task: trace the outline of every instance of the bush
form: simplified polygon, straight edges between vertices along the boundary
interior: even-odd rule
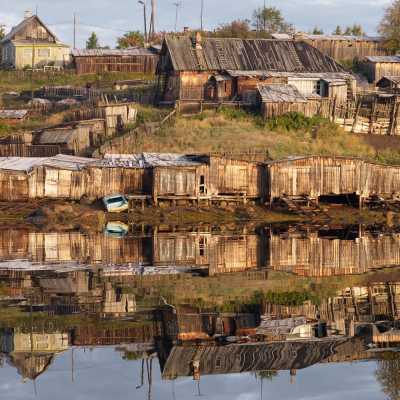
[[[238,109],[229,107],[222,107],[217,111],[225,117],[230,120],[246,119],[250,117],[249,113],[242,109]]]
[[[296,130],[309,130],[316,126],[320,125],[327,122],[327,120],[321,117],[315,116],[311,118],[304,116],[304,114],[296,112],[292,112],[285,115],[273,118],[267,121],[266,126],[271,130],[279,130],[279,129],[287,131]]]
[[[310,300],[315,304],[319,303],[318,299],[310,293],[306,292],[274,292],[268,291],[265,296],[265,300],[269,303],[280,305],[289,306],[300,306],[306,301]]]

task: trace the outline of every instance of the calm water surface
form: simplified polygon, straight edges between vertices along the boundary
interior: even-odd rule
[[[38,230],[0,230],[0,399],[31,399],[97,399],[210,399],[221,400],[290,399],[324,400],[335,399],[400,399],[400,233],[396,228],[375,229],[360,226],[312,227],[167,227],[147,228],[139,232],[129,232],[129,227],[114,222],[105,233],[45,232]]]

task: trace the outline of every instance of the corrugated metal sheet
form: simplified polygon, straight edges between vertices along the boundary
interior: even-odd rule
[[[365,36],[343,35],[332,35],[324,34],[320,35],[303,33],[298,33],[300,34],[296,34],[296,37],[307,40],[318,40],[341,41],[365,41],[380,42],[383,40],[382,37],[374,36]]]
[[[59,154],[59,155],[53,157],[45,158],[17,157],[12,157],[0,158],[0,170],[7,170],[27,172],[31,171],[33,168],[41,166],[50,166],[56,168],[71,170],[80,170],[84,166],[93,163],[93,159],[71,156]]]
[[[200,50],[193,45],[191,38],[186,36],[179,37],[168,36],[165,40],[163,52],[168,50],[174,69],[178,71],[227,70],[260,71],[315,72],[345,72],[344,68],[332,59],[310,45],[303,42],[259,39],[254,40],[206,38],[202,39]]]
[[[0,110],[0,119],[21,119],[25,118],[28,114],[29,111],[27,110],[8,110],[2,109],[4,110]]]
[[[111,155],[106,155],[104,159],[96,161],[93,165],[98,167],[121,168],[119,167],[128,168],[151,168],[155,167],[198,166],[204,164],[201,160],[201,156],[195,156],[178,154],[164,153],[141,153],[143,154],[125,155],[119,155],[115,154]]]
[[[273,103],[280,102],[307,102],[307,99],[299,92],[297,88],[291,85],[287,84],[268,84],[264,85],[258,85],[257,87],[260,94],[263,102],[269,102]]]

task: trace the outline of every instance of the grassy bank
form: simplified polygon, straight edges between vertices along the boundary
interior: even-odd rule
[[[266,158],[277,159],[292,155],[322,155],[353,156],[391,164],[400,164],[400,141],[381,147],[367,141],[365,136],[349,134],[334,124],[324,119],[318,118],[306,118],[298,113],[265,122],[258,116],[239,110],[223,109],[217,112],[207,111],[200,115],[189,117],[178,116],[174,124],[165,127],[154,136],[150,137],[144,137],[138,148],[139,151],[160,152],[184,152],[188,153],[209,152],[240,152],[257,151],[265,153]]]

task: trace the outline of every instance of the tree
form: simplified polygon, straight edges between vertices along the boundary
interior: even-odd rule
[[[400,0],[394,0],[390,6],[386,10],[383,18],[379,26],[378,31],[383,37],[385,41],[385,45],[390,51],[395,52],[400,51]]]
[[[100,47],[99,43],[98,38],[95,32],[92,32],[91,36],[88,39],[86,43],[86,48],[89,49],[96,49],[100,48]]]
[[[250,38],[254,36],[254,34],[251,29],[249,20],[235,20],[230,23],[220,25],[214,32],[213,36],[218,37],[225,37],[244,38],[242,39]]]
[[[389,400],[398,400],[400,397],[400,359],[398,355],[394,354],[388,354],[384,355],[382,359],[378,361],[378,366],[376,374],[377,378],[380,383],[382,387],[383,392],[387,395]]]
[[[346,35],[350,35],[348,36],[352,35],[352,28],[353,27],[349,26],[347,27],[346,27],[343,34]]]
[[[323,35],[324,33],[324,31],[320,28],[316,26],[316,28],[315,26],[312,32],[312,34],[317,35]]]
[[[4,39],[5,35],[6,35],[5,30],[5,25],[0,24],[0,40]]]
[[[144,35],[139,31],[132,31],[125,34],[117,39],[117,48],[119,49],[123,49],[131,47],[143,47],[144,45]]]
[[[352,28],[352,34],[355,36],[363,36],[364,34],[364,32],[362,26],[359,24],[354,24]]]
[[[333,35],[342,35],[343,33],[341,27],[338,25],[333,32]]]
[[[253,25],[258,32],[262,31],[270,33],[268,34],[277,33],[289,33],[293,31],[293,26],[286,22],[280,10],[275,7],[268,7],[264,8],[259,8],[254,11],[253,16]]]

